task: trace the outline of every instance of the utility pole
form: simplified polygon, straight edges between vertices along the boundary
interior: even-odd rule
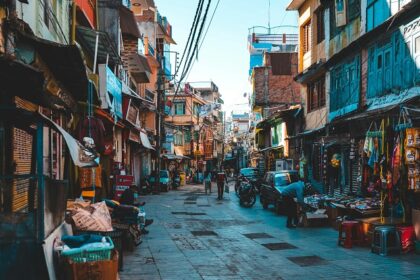
[[[156,106],[157,114],[157,131],[156,152],[157,156],[156,165],[155,184],[155,188],[154,192],[159,195],[160,191],[160,176],[161,154],[161,150],[162,132],[161,134],[162,128],[162,98],[164,94],[164,87],[163,78],[164,72],[163,74],[164,61],[165,59],[163,55],[160,60],[161,62],[161,67],[159,68],[158,77],[157,103],[157,108]]]
[[[223,134],[222,151],[222,159],[221,164],[219,170],[222,171],[222,167],[224,162],[225,152],[225,133],[226,129],[225,124],[226,116],[226,112],[222,111],[223,117],[223,121],[222,125],[223,129]]]

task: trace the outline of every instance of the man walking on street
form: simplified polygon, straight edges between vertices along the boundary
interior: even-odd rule
[[[295,228],[298,223],[297,203],[302,206],[305,206],[304,199],[304,191],[305,185],[303,181],[300,181],[290,184],[281,192],[284,202],[285,211],[287,216],[287,220],[286,227],[289,228]],[[294,198],[298,199],[296,204]]]
[[[217,200],[222,200],[223,198],[224,184],[226,183],[227,185],[227,177],[225,172],[221,170],[217,173],[217,180],[218,196]]]

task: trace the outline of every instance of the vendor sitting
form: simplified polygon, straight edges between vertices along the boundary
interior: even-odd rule
[[[297,205],[294,199],[295,198],[297,199],[297,203],[301,206],[305,206],[304,200],[304,196],[305,184],[303,181],[299,181],[290,184],[283,189],[281,193],[284,201],[284,205],[287,217],[287,221],[286,226],[288,228],[296,228],[298,221],[298,212]]]
[[[137,186],[133,184],[127,189],[123,192],[120,199],[120,203],[124,205],[143,206],[147,203],[144,202],[138,203],[137,200],[138,195],[137,190]],[[152,224],[153,223],[153,219],[147,219],[146,218],[144,227],[146,227]],[[143,227],[142,232],[142,233],[146,234],[149,232],[144,228]]]

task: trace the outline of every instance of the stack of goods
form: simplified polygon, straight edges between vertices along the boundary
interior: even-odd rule
[[[61,240],[62,242],[61,246],[57,248],[61,251],[61,256],[67,257],[76,263],[88,262],[106,260],[110,260],[111,256],[111,252],[114,247],[112,240],[108,237],[104,237],[99,235],[83,234],[85,235],[67,236],[63,236]]]
[[[420,191],[420,128],[408,128],[406,131],[406,137],[405,148],[406,162],[408,166],[408,189],[416,191]]]
[[[105,200],[106,205],[107,205],[112,217],[112,226],[117,229],[122,230],[131,237],[131,239],[136,247],[141,243],[141,230],[140,225],[144,219],[144,213],[138,207],[130,205],[125,205],[113,200]],[[132,249],[133,246],[127,246]]]
[[[328,202],[333,200],[333,198],[331,196],[327,195],[316,194],[314,195],[308,196],[304,198],[304,202],[314,208],[325,208],[327,203]]]
[[[67,209],[69,213],[69,219],[74,227],[74,231],[85,231],[108,232],[113,231],[111,216],[105,203],[103,202],[92,204],[82,201],[77,201],[71,204],[70,208]]]
[[[380,208],[380,201],[377,197],[371,198],[365,198],[357,197],[347,196],[339,199],[334,202],[344,205],[346,208],[355,209],[360,211],[364,211],[378,209]]]
[[[63,236],[61,240],[55,245],[55,249],[62,258],[66,275],[63,279],[96,279],[113,280],[118,279],[118,264],[119,256],[118,252],[114,250],[114,245],[110,237],[104,237],[99,235],[83,234],[85,235],[71,236]]]

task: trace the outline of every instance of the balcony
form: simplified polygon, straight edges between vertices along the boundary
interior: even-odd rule
[[[152,102],[155,102],[155,93],[147,89],[145,89],[145,99]]]
[[[157,22],[161,27],[165,33],[165,34],[171,38],[172,38],[172,27],[169,23],[166,17],[161,16],[159,12],[157,12]]]

